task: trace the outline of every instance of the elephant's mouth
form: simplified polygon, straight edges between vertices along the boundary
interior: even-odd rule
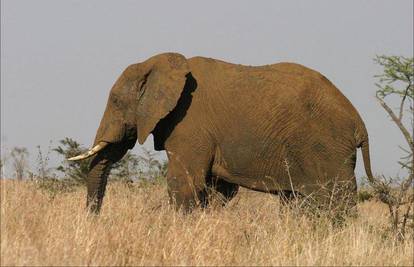
[[[112,133],[110,134],[105,134],[101,137],[97,137],[96,145],[84,153],[67,159],[70,161],[83,160],[89,158],[101,152],[111,144],[121,144],[129,149],[133,148],[136,142],[137,138],[137,131],[136,127],[132,126],[129,127],[125,125],[123,125],[116,134],[113,133],[117,131],[104,131],[104,133]]]

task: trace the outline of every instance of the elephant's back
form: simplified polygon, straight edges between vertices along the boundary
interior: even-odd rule
[[[208,104],[205,114],[218,113],[221,117],[218,128],[224,127],[230,130],[234,129],[234,135],[242,128],[249,131],[262,132],[275,131],[276,125],[284,124],[291,128],[305,129],[312,126],[316,131],[318,126],[333,131],[337,128],[355,130],[356,125],[362,123],[360,116],[348,99],[341,93],[339,89],[324,76],[316,71],[296,63],[282,63],[260,66],[251,66],[237,65],[212,59],[196,58],[191,61],[191,69],[198,83],[200,100]]]
[[[214,87],[225,97],[232,100],[229,104],[231,106],[233,102],[238,111],[240,106],[245,107],[246,111],[259,112],[267,112],[273,110],[283,110],[284,112],[295,111],[301,111],[302,117],[307,120],[325,115],[341,114],[346,117],[351,118],[358,116],[356,110],[351,103],[342,93],[339,89],[322,74],[316,71],[299,64],[285,62],[270,65],[260,66],[250,66],[219,64],[223,67],[216,67],[215,71],[220,74],[217,79],[220,86]],[[258,108],[259,105],[264,108]]]

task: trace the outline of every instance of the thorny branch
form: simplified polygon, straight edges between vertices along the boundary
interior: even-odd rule
[[[399,120],[402,121],[403,113],[404,104],[408,94],[409,90],[411,87],[412,86],[411,81],[410,82],[406,88],[400,105],[399,116]]]

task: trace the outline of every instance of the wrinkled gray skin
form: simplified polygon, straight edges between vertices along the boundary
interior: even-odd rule
[[[319,73],[297,64],[285,63],[255,67],[236,65],[208,58],[198,57],[187,59],[180,54],[168,53],[155,56],[142,63],[130,65],[118,79],[111,90],[106,109],[97,132],[94,144],[104,142],[110,144],[93,157],[87,181],[87,205],[93,213],[100,210],[111,165],[121,159],[125,153],[135,145],[136,139],[142,145],[150,133],[154,135],[155,149],[167,151],[169,162],[167,178],[168,190],[171,200],[177,207],[189,210],[198,204],[207,205],[210,189],[214,188],[228,201],[238,192],[239,186],[265,192],[295,192],[302,195],[312,195],[318,199],[323,199],[319,192],[323,185],[329,188],[336,182],[347,182],[347,194],[355,197],[356,185],[354,172],[357,148],[361,147],[368,177],[372,177],[369,158],[368,137],[364,124],[353,106],[332,83]],[[289,164],[289,174],[285,165]]]

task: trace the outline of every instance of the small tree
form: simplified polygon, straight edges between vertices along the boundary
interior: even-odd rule
[[[6,158],[1,155],[0,160],[0,179],[5,178],[3,177],[4,173],[4,169],[6,160]]]
[[[67,137],[59,141],[60,145],[56,148],[52,149],[59,154],[64,158],[61,163],[57,168],[58,171],[64,174],[66,179],[70,179],[76,183],[80,183],[82,184],[86,182],[88,172],[88,168],[90,161],[90,159],[83,160],[79,161],[67,161],[67,158],[72,157],[78,155],[87,151],[87,149],[83,147],[77,142],[71,138]]]
[[[5,178],[4,176],[5,168],[7,162],[9,157],[5,152],[3,147],[1,147],[0,152],[0,179]]]
[[[168,169],[168,161],[166,160],[164,160],[161,165],[160,174],[161,176],[166,177]]]
[[[31,173],[32,180],[33,179],[44,179],[51,178],[54,176],[53,172],[53,168],[50,168],[49,165],[50,156],[51,148],[52,141],[50,141],[46,153],[43,153],[41,148],[39,144],[37,147],[37,151],[38,150],[36,161],[37,165],[36,169],[38,173]]]
[[[383,73],[376,76],[380,80],[376,84],[377,88],[376,97],[380,104],[388,114],[399,129],[403,135],[408,145],[408,149],[401,148],[406,154],[399,163],[403,169],[408,170],[408,175],[405,179],[385,178],[386,177],[376,178],[370,182],[377,197],[389,207],[390,217],[393,232],[399,240],[405,240],[406,227],[409,222],[414,227],[413,203],[414,199],[412,190],[414,178],[414,161],[413,156],[414,150],[413,137],[414,117],[413,119],[414,105],[414,88],[413,84],[414,64],[413,58],[409,58],[394,56],[377,56],[374,60],[377,64],[381,65],[384,69]],[[398,114],[386,103],[385,98],[394,96],[399,100]],[[409,124],[412,125],[405,126],[403,118],[406,110],[411,116]]]
[[[23,179],[25,170],[27,166],[27,158],[29,154],[26,148],[22,147],[14,147],[11,152],[11,156],[15,173],[15,175],[17,180],[21,180]]]
[[[140,168],[140,161],[138,157],[134,154],[129,151],[128,151],[123,158],[112,166],[112,170],[111,178],[113,179],[130,182],[139,177],[141,173]]]
[[[143,155],[138,157],[139,161],[143,163],[145,169],[147,170],[145,174],[151,178],[154,178],[159,175],[162,170],[162,164],[155,158],[157,154],[157,152],[152,151],[142,147]]]

